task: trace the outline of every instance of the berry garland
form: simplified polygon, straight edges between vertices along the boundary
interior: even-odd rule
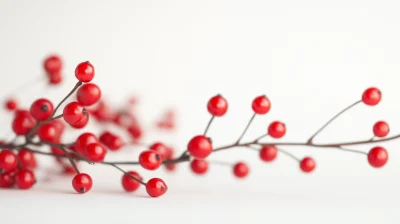
[[[265,162],[270,162],[274,160],[279,152],[297,161],[301,170],[306,173],[312,172],[316,167],[316,163],[312,157],[306,157],[301,159],[280,148],[280,146],[303,146],[334,149],[366,155],[369,163],[372,167],[379,168],[384,166],[388,160],[388,154],[385,148],[378,146],[372,148],[369,153],[347,148],[347,146],[380,143],[400,138],[400,134],[388,138],[390,127],[385,121],[377,121],[373,127],[374,138],[370,139],[351,142],[344,142],[325,144],[314,144],[315,137],[340,115],[357,105],[363,103],[369,106],[375,106],[380,102],[382,95],[378,88],[369,88],[362,93],[362,98],[341,111],[326,123],[305,142],[260,142],[267,136],[278,140],[286,135],[286,125],[280,121],[274,121],[269,125],[266,133],[248,143],[241,141],[256,116],[267,114],[271,108],[271,103],[267,96],[263,95],[255,98],[252,103],[253,115],[239,138],[232,144],[215,148],[207,133],[215,118],[224,116],[228,109],[228,102],[222,95],[216,95],[210,99],[207,106],[208,111],[212,116],[203,134],[195,136],[188,142],[187,149],[179,157],[174,157],[174,152],[172,148],[160,142],[154,143],[139,155],[138,161],[116,162],[110,162],[105,160],[108,151],[116,151],[129,144],[141,144],[142,129],[134,115],[124,110],[116,111],[110,108],[101,98],[101,90],[96,84],[90,83],[95,76],[95,67],[88,61],[76,65],[75,74],[78,82],[62,101],[54,107],[48,99],[38,99],[32,103],[29,110],[20,109],[16,100],[11,98],[5,101],[5,108],[14,113],[12,124],[12,130],[17,136],[24,137],[24,143],[15,145],[14,141],[0,143],[0,187],[7,188],[15,186],[20,189],[30,189],[36,182],[34,170],[37,166],[35,154],[55,157],[66,173],[75,174],[71,184],[77,193],[85,193],[91,190],[93,183],[91,176],[78,170],[77,163],[81,161],[91,164],[95,163],[111,166],[123,172],[121,183],[126,192],[136,191],[141,185],[145,186],[150,197],[158,197],[166,193],[168,187],[161,178],[153,178],[145,182],[136,171],[125,171],[118,166],[123,165],[138,165],[148,170],[155,170],[163,165],[169,170],[174,170],[177,163],[190,162],[190,168],[196,174],[201,175],[207,172],[209,164],[218,162],[207,161],[208,156],[219,151],[240,147],[245,147],[257,151],[261,160]],[[79,129],[85,127],[89,121],[89,116],[94,117],[97,122],[112,123],[126,131],[131,137],[132,141],[124,141],[122,137],[108,131],[103,132],[99,137],[89,132],[81,134],[74,143],[62,143],[61,139],[65,129],[64,121],[73,128]],[[56,85],[62,82],[62,62],[59,56],[53,55],[44,60],[43,67],[50,85]],[[243,162],[238,162],[232,166],[233,174],[238,178],[245,178],[249,173],[249,166]],[[172,129],[174,125],[174,113],[168,112],[164,120],[157,122],[160,128]],[[57,114],[63,105],[75,92],[77,101],[73,101],[64,106],[61,114]],[[43,146],[50,146],[50,151],[38,150]],[[85,108],[96,105],[94,109]],[[130,103],[134,104],[136,100],[132,99]]]

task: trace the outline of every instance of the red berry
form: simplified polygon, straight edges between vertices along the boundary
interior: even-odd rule
[[[101,143],[102,143],[106,146],[111,150],[114,151],[118,150],[124,146],[124,143],[120,136],[115,135],[107,131],[101,134],[99,139]]]
[[[1,172],[0,173],[10,171],[16,167],[17,165],[17,158],[12,151],[8,150],[2,150],[0,153],[0,170]]]
[[[93,143],[97,143],[98,141],[97,137],[94,134],[90,133],[83,133],[78,137],[76,141],[75,146],[76,151],[82,154],[88,145]]]
[[[130,125],[127,129],[128,132],[133,140],[138,140],[142,137],[143,133],[141,128],[137,125]]]
[[[35,156],[32,152],[26,149],[22,149],[18,152],[17,156],[19,164],[22,168],[29,169],[33,169],[37,167],[37,164]]]
[[[87,61],[79,64],[77,66],[75,70],[75,75],[78,80],[82,82],[89,82],[94,78],[95,72],[94,68],[92,64],[89,64],[91,63]]]
[[[47,74],[52,74],[61,72],[62,66],[62,62],[59,56],[55,55],[50,55],[52,56],[47,57],[44,61],[43,65],[44,69],[45,70]]]
[[[84,152],[84,155],[92,161],[95,162],[102,162],[104,159],[106,155],[107,151],[105,148],[105,147],[98,143],[90,143],[86,148]]]
[[[59,142],[60,137],[59,134],[61,133],[59,133],[54,125],[50,123],[47,123],[40,126],[37,132],[38,135],[41,140],[47,142],[55,143]]]
[[[5,106],[7,110],[12,111],[16,110],[18,106],[18,104],[16,100],[14,99],[9,99],[5,102]]]
[[[65,155],[65,153],[62,149],[55,147],[51,146],[53,147],[50,147],[52,153],[56,155]]]
[[[258,114],[264,114],[268,113],[271,108],[271,104],[268,98],[264,95],[256,97],[253,101],[252,106],[253,111]]]
[[[264,161],[266,162],[270,162],[274,160],[277,156],[278,151],[275,146],[263,146],[260,151],[259,154],[260,158]]]
[[[38,99],[31,105],[30,110],[31,115],[37,120],[40,121],[44,121],[50,118],[54,110],[52,103],[49,100],[45,99]]]
[[[211,154],[213,150],[212,143],[210,140],[210,139],[205,136],[201,135],[197,136],[196,136],[190,140],[187,147],[190,154],[194,157],[200,159],[204,159]]]
[[[84,173],[80,173],[75,176],[72,181],[72,185],[76,192],[80,193],[84,193],[89,192],[92,187],[92,179],[88,174]]]
[[[152,197],[158,197],[163,195],[167,190],[167,186],[163,180],[159,178],[153,178],[149,180],[146,185],[146,190],[148,194]]]
[[[51,85],[56,85],[62,82],[63,78],[62,74],[60,73],[54,73],[50,75],[48,73],[48,77],[49,83]]]
[[[152,150],[145,150],[147,151],[143,151],[139,156],[139,162],[142,167],[149,170],[155,170],[160,167],[161,163],[162,165],[162,160],[160,155],[154,151]]]
[[[14,185],[15,181],[14,174],[13,176],[11,172],[5,172],[7,173],[0,174],[0,188],[10,188]]]
[[[72,175],[76,175],[77,173],[74,167],[70,165],[67,165],[63,167],[63,174]]]
[[[49,122],[48,123],[53,125],[56,129],[60,136],[61,136],[65,129],[65,123],[60,119],[56,119],[54,120],[53,120]]]
[[[388,159],[388,153],[385,149],[385,148],[377,146],[371,149],[368,154],[368,161],[370,165],[376,168],[378,168],[382,167],[387,163]]]
[[[307,173],[311,172],[315,169],[316,165],[315,161],[311,158],[310,157],[307,157],[303,158],[300,162],[300,168],[303,172]]]
[[[377,121],[373,127],[373,132],[376,137],[384,137],[388,135],[390,131],[390,128],[387,122],[383,121]]]
[[[80,129],[83,128],[87,125],[89,121],[89,117],[87,113],[78,123],[72,125],[70,126],[76,129]]]
[[[170,153],[169,148],[162,143],[161,142],[157,142],[153,144],[149,147],[149,149],[154,151],[160,155],[162,160],[164,160],[168,159],[169,153]]]
[[[192,171],[196,174],[197,174],[201,175],[206,173],[208,169],[208,162],[204,160],[195,159],[191,161],[190,166]]]
[[[36,181],[35,176],[33,172],[29,170],[20,170],[20,171],[16,173],[15,180],[16,184],[19,189],[28,189],[32,187],[35,183]]]
[[[140,182],[137,181],[132,178],[126,174],[124,174],[122,178],[122,185],[125,190],[125,191],[129,192],[136,191],[140,186]],[[137,172],[133,171],[128,171],[129,174],[136,178],[140,180],[142,180],[142,178]]]
[[[17,112],[12,123],[12,128],[15,134],[20,135],[24,135],[28,133],[35,125],[36,124],[36,120],[28,113],[23,112],[25,111],[20,111],[18,114]]]
[[[381,91],[378,89],[374,87],[371,87],[364,91],[363,95],[362,96],[362,101],[367,105],[372,106],[377,105],[380,101],[382,97],[381,95]]]
[[[239,162],[235,164],[233,168],[233,172],[235,176],[239,178],[243,178],[247,176],[249,172],[249,168],[246,163],[240,162]]]
[[[71,125],[76,125],[81,123],[83,119],[84,121],[88,115],[86,110],[80,103],[76,102],[71,102],[64,107],[63,113],[63,117],[66,122]]]
[[[286,132],[286,128],[285,124],[279,121],[275,121],[270,124],[268,128],[268,133],[271,137],[276,138],[280,138],[284,136]]]
[[[79,88],[78,92],[77,93],[77,98],[78,102],[85,106],[90,106],[96,103],[100,100],[101,96],[101,92],[100,88],[96,85],[91,83],[87,84],[85,84]]]
[[[228,103],[225,98],[220,95],[216,95],[210,99],[208,103],[207,108],[210,114],[214,116],[222,116],[227,112],[228,108]]]
[[[171,171],[175,171],[177,166],[175,165],[177,164],[170,164],[165,166],[167,170],[168,171],[173,172]]]

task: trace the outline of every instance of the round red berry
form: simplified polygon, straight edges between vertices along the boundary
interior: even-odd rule
[[[175,165],[177,164],[170,164],[165,166],[167,170],[168,171],[172,172],[175,171],[177,166]]]
[[[196,174],[197,174],[201,175],[206,173],[208,169],[208,162],[204,160],[195,159],[191,161],[190,166],[192,171]]]
[[[83,128],[88,124],[89,120],[89,116],[87,113],[81,120],[74,124],[72,125],[71,123],[71,127],[75,128],[76,129],[81,129]]]
[[[247,164],[242,162],[239,162],[234,165],[233,170],[234,175],[238,178],[243,178],[247,176],[249,172],[249,168]]]
[[[384,137],[388,135],[390,131],[390,128],[387,122],[383,121],[379,121],[375,123],[373,127],[373,132],[376,137]]]
[[[368,154],[368,161],[370,165],[376,168],[378,168],[382,167],[387,163],[388,159],[388,153],[385,149],[385,148],[377,146],[371,149]]]
[[[13,170],[17,165],[17,158],[12,151],[8,150],[2,150],[0,153],[0,173],[7,172]]]
[[[0,188],[11,188],[15,183],[15,179],[14,175],[10,172],[5,172],[7,173],[0,174]]]
[[[187,147],[190,154],[194,157],[200,159],[204,159],[209,156],[212,152],[213,150],[212,143],[208,137],[201,135],[198,136],[196,136],[190,140]]]
[[[268,133],[271,137],[276,138],[280,138],[284,136],[286,132],[286,128],[285,124],[279,121],[275,121],[271,123],[268,128]]]
[[[97,137],[94,134],[90,133],[82,133],[77,139],[74,146],[75,146],[76,151],[82,154],[88,145],[93,143],[97,143],[98,141]]]
[[[55,147],[51,146],[53,147],[50,147],[51,151],[54,155],[65,155],[65,153],[62,149]]]
[[[54,110],[52,103],[49,100],[45,99],[38,99],[31,105],[30,110],[31,115],[37,120],[40,121],[44,121],[50,118]]]
[[[228,108],[228,103],[225,98],[220,95],[216,95],[210,99],[208,103],[207,108],[210,114],[214,116],[222,116],[227,112]]]
[[[315,169],[316,165],[315,161],[311,158],[310,157],[306,157],[300,161],[300,168],[303,172],[308,173],[312,172]]]
[[[118,150],[124,146],[124,143],[120,136],[115,135],[110,132],[107,131],[101,134],[99,139],[101,143],[102,143],[106,146],[111,150],[114,151]]]
[[[128,192],[136,191],[140,186],[140,182],[130,177],[129,175],[125,174],[124,174],[121,181],[122,183],[123,188]],[[137,172],[133,171],[128,171],[129,174],[136,178],[140,180],[142,180],[142,178]]]
[[[276,147],[274,146],[263,146],[260,151],[259,154],[260,158],[264,161],[266,162],[270,162],[274,160],[277,156],[278,151]]]
[[[12,128],[13,130],[16,135],[24,135],[28,133],[36,124],[36,120],[28,113],[22,111],[18,113],[17,112],[12,123]]]
[[[258,114],[264,114],[268,113],[271,108],[271,104],[269,99],[264,95],[256,97],[253,101],[252,106],[253,111]]]
[[[382,95],[380,90],[374,87],[371,87],[364,91],[363,95],[362,96],[362,101],[367,105],[372,106],[376,105],[381,101]]]
[[[59,56],[55,55],[51,55],[44,60],[43,67],[47,74],[52,74],[61,72],[62,66],[62,61]]]
[[[52,74],[48,74],[48,80],[50,85],[56,85],[62,82],[63,78],[62,74],[60,73],[54,73]]]
[[[150,197],[158,197],[163,195],[167,190],[167,186],[163,180],[159,178],[153,178],[149,180],[146,185],[146,190]]]
[[[56,119],[54,120],[53,120],[49,122],[48,123],[52,124],[56,129],[60,136],[64,131],[65,129],[65,123],[61,120],[63,119]]]
[[[83,119],[84,121],[88,115],[86,110],[80,103],[76,102],[71,102],[64,107],[63,113],[63,117],[66,122],[71,125],[76,125],[81,123]]]
[[[82,105],[86,106],[90,106],[96,103],[100,100],[101,96],[101,91],[99,87],[95,84],[89,83],[88,84],[84,84],[84,85],[80,87],[77,93],[77,99]]]
[[[147,151],[143,151],[139,156],[139,162],[142,167],[149,170],[155,170],[160,167],[161,163],[162,165],[162,160],[160,155],[154,151],[152,150],[145,150]]]
[[[88,174],[84,173],[80,173],[75,176],[72,181],[72,185],[76,192],[80,193],[84,193],[89,192],[92,187],[92,179]]]
[[[86,148],[84,152],[84,155],[89,159],[94,162],[102,162],[104,159],[106,155],[107,151],[105,147],[98,143],[90,143]]]
[[[87,61],[79,64],[77,66],[75,70],[75,75],[78,80],[82,82],[89,82],[94,78],[95,72],[93,65],[89,62]]]
[[[140,140],[141,136],[142,138],[143,132],[140,126],[136,125],[130,125],[127,129],[128,132],[133,140]]]
[[[12,111],[16,110],[18,106],[18,104],[16,100],[14,99],[9,99],[5,102],[5,106],[7,110]]]
[[[19,189],[28,189],[30,188],[34,185],[36,181],[34,173],[31,171],[26,169],[24,170],[20,170],[20,171],[16,173],[15,179],[16,185]]]
[[[157,142],[153,144],[149,147],[149,149],[154,151],[160,155],[162,160],[164,160],[168,159],[169,154],[170,152],[168,147],[162,143],[161,142]]]
[[[36,159],[34,153],[26,149],[22,149],[18,152],[17,156],[19,164],[22,168],[29,169],[33,169],[37,167],[37,164]]]
[[[47,142],[55,143],[59,142],[59,133],[54,125],[50,123],[47,123],[40,126],[37,132],[38,135],[41,140]]]

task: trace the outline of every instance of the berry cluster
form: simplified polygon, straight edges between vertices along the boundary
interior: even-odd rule
[[[101,89],[95,84],[90,82],[95,78],[95,67],[88,61],[78,64],[75,70],[75,75],[78,81],[74,87],[60,103],[55,106],[46,98],[36,99],[27,110],[20,108],[15,100],[11,99],[5,101],[5,108],[13,113],[12,129],[16,136],[23,137],[24,141],[21,145],[14,142],[0,142],[0,187],[7,188],[15,186],[20,189],[30,189],[36,182],[34,171],[38,165],[35,156],[40,155],[52,156],[64,168],[64,172],[74,174],[72,185],[76,192],[85,193],[91,190],[93,181],[89,174],[81,173],[78,167],[79,162],[95,163],[111,166],[123,172],[121,183],[124,190],[128,192],[136,191],[141,185],[145,186],[147,193],[152,197],[158,197],[164,194],[168,188],[164,181],[159,178],[152,178],[147,181],[136,171],[131,170],[127,171],[121,169],[118,165],[138,165],[147,170],[156,170],[163,166],[168,170],[173,171],[177,163],[190,162],[190,168],[195,174],[202,175],[206,173],[210,163],[228,165],[232,167],[232,173],[238,178],[245,178],[250,172],[249,165],[242,161],[232,164],[207,160],[212,153],[239,147],[243,147],[257,151],[261,160],[268,163],[274,161],[279,153],[286,155],[298,162],[300,170],[306,173],[314,171],[316,167],[316,162],[312,157],[298,158],[280,147],[282,146],[303,146],[325,148],[329,148],[366,155],[369,163],[372,167],[379,168],[385,165],[388,160],[388,154],[385,148],[378,146],[373,147],[368,153],[348,148],[348,146],[379,143],[400,138],[400,134],[387,138],[390,130],[388,123],[381,121],[376,122],[372,129],[374,136],[366,140],[328,144],[314,144],[315,137],[340,115],[357,105],[363,103],[369,106],[375,106],[380,102],[382,95],[378,88],[370,88],[364,91],[361,98],[337,114],[326,123],[305,142],[261,142],[265,137],[276,139],[284,138],[287,130],[285,123],[278,121],[271,122],[264,133],[260,137],[248,142],[242,142],[243,138],[250,126],[257,116],[268,114],[271,109],[271,103],[268,97],[264,95],[256,97],[253,101],[251,107],[254,113],[239,138],[231,144],[214,148],[211,138],[206,134],[215,118],[224,116],[228,110],[228,102],[222,95],[217,95],[211,98],[207,105],[211,118],[203,134],[196,135],[188,142],[186,150],[180,155],[175,158],[173,148],[159,141],[146,146],[147,150],[142,151],[136,161],[120,162],[110,162],[106,160],[109,151],[117,151],[130,144],[139,144],[143,131],[135,115],[128,110],[115,110],[101,100]],[[104,131],[98,136],[90,132],[82,133],[73,143],[62,143],[62,137],[68,126],[79,130],[89,123],[89,117],[93,117],[96,122],[113,124],[126,132],[131,139],[127,140],[121,136],[108,130]],[[62,80],[62,60],[57,56],[49,56],[44,62],[43,67],[50,84],[59,84]],[[158,128],[171,129],[175,127],[174,113],[169,110],[157,124]],[[76,92],[76,100],[62,105]],[[48,146],[51,151],[43,151],[41,146]],[[134,105],[137,100],[131,99],[129,105]],[[62,114],[56,114],[62,107]]]

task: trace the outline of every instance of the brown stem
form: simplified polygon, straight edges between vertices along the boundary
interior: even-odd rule
[[[216,116],[212,116],[207,125],[203,135],[206,136],[207,133],[215,117]]]
[[[236,144],[238,144],[244,136],[250,126],[254,119],[256,115],[256,113],[254,113],[248,123],[244,130],[239,138],[236,142]]]

